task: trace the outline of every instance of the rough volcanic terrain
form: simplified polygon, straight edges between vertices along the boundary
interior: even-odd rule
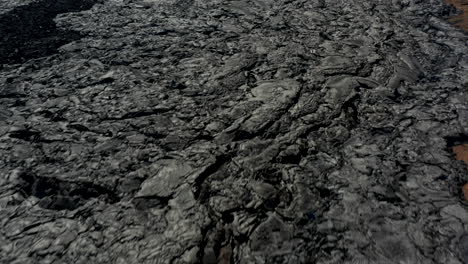
[[[462,186],[468,181],[468,168],[451,149],[468,141],[468,35],[445,20],[458,11],[440,0],[143,0],[44,0],[18,1],[0,0],[0,263],[156,263],[161,264],[204,263],[256,263],[457,264],[468,263],[468,206]]]

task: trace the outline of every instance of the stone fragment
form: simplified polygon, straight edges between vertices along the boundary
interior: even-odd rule
[[[153,176],[143,182],[139,191],[136,197],[151,197],[155,196],[160,197],[170,197],[189,175],[191,173],[193,173],[193,168],[187,163],[183,161],[177,160],[163,160],[158,163],[160,167],[157,173]]]

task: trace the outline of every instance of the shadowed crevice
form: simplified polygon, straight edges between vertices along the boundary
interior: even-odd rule
[[[22,179],[21,189],[24,194],[28,196],[33,196],[40,199],[39,206],[47,209],[56,210],[73,210],[84,204],[87,200],[99,197],[109,203],[114,203],[119,200],[118,195],[112,191],[102,186],[97,185],[91,182],[74,182],[64,181],[57,178],[49,177],[43,177],[27,173],[23,173],[20,178]]]

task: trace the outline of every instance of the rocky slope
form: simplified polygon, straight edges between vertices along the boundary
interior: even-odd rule
[[[200,0],[153,0],[61,1],[41,0],[7,9],[0,14],[0,139],[0,263],[396,263],[444,263],[459,264],[468,262],[468,207],[460,188],[468,179],[468,168],[449,150],[454,145],[468,141],[468,60],[467,35],[442,20],[456,11],[439,0],[277,0],[242,0],[236,1]]]

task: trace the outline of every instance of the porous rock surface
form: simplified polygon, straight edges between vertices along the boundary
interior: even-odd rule
[[[1,25],[0,87],[0,263],[302,263],[428,263],[455,264],[468,263],[468,208],[460,188],[468,179],[466,164],[456,160],[449,147],[468,140],[467,35],[442,20],[457,11],[438,0],[228,0],[126,0],[88,1],[57,1],[55,6],[49,1],[32,1],[28,4],[2,0],[1,4],[11,2],[9,9],[0,14],[0,22],[15,20],[21,31],[12,31],[12,25]],[[51,29],[45,32],[41,22],[28,21],[27,13],[39,6],[54,13],[42,22]]]

